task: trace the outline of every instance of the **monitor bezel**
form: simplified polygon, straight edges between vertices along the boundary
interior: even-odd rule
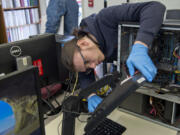
[[[44,121],[42,109],[42,100],[40,100],[41,96],[40,90],[41,92],[40,86],[38,74],[38,70],[37,67],[33,66],[29,66],[31,67],[28,67],[22,70],[15,71],[0,77],[0,81],[6,81],[11,78],[13,77],[13,78],[17,76],[18,75],[22,74],[26,74],[28,72],[32,72],[32,74],[34,74],[35,86],[37,96],[38,110],[39,114],[40,128],[42,135],[45,135],[45,130]]]

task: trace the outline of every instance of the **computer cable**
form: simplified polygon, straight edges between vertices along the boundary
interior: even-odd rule
[[[84,121],[79,119],[81,118],[77,117],[78,121],[82,123],[86,123],[87,121],[88,120]]]
[[[48,98],[49,101],[50,99],[51,98],[49,97],[54,97],[54,99],[57,105],[60,106],[60,105],[56,98],[55,99],[54,95],[51,96],[51,94],[50,93],[50,89],[47,87],[45,87],[49,95]],[[54,85],[56,84],[51,84]],[[53,87],[52,85],[51,87]]]
[[[170,123],[164,116],[165,107],[162,102],[163,101],[152,97],[150,97],[150,105],[152,106],[152,110],[149,112],[152,114],[151,112],[154,111],[154,117],[157,117],[158,118],[165,123],[169,123],[170,125]]]
[[[62,101],[62,104],[65,100],[66,99],[70,96],[71,96],[71,94],[67,95],[68,94],[67,90],[68,91],[69,88],[70,90],[70,87],[73,77],[70,72],[69,75],[69,80],[66,81],[68,81],[67,84],[68,85],[64,93],[64,97]]]
[[[66,81],[68,81],[68,84],[67,84],[68,85],[64,93],[64,97],[62,101],[62,103],[67,98],[69,97],[69,95],[67,96],[67,91],[70,88],[70,83],[72,78],[70,77],[70,79]],[[47,104],[53,108],[52,111],[54,111],[55,110],[55,107],[51,105],[50,103],[48,103],[48,101],[45,100],[45,101],[43,100],[44,102],[46,102]],[[61,106],[60,103],[57,100],[54,101],[60,106]],[[46,88],[49,91],[49,88],[46,87]],[[62,108],[59,113],[62,111]],[[49,116],[49,114],[47,114]],[[70,76],[70,75],[69,76]]]
[[[60,115],[64,112],[73,114],[78,115],[91,115],[91,113],[84,113],[80,112],[82,113],[79,112],[66,110],[67,109],[62,108],[61,113],[60,111]],[[58,132],[58,135],[60,135],[59,130],[61,123],[62,125],[63,118],[58,125],[58,130],[57,128]],[[78,120],[81,122],[84,122],[79,119]],[[71,117],[67,117],[65,120],[69,118]]]
[[[64,98],[62,102],[70,96],[69,94],[67,97],[67,92],[70,88],[70,87],[73,77],[70,72],[69,75],[69,80],[67,80],[67,85],[68,85],[64,93]]]
[[[63,121],[63,118],[59,123],[57,127],[57,129],[58,135],[60,135],[60,130],[59,130],[61,125]],[[82,123],[84,123],[88,121],[83,121],[78,118],[80,117],[76,118]],[[76,112],[72,112],[72,113],[76,113],[77,114]],[[67,117],[65,120],[68,119]],[[83,115],[80,113],[79,113],[79,114]],[[62,113],[62,112],[61,111],[61,113]],[[60,113],[60,115],[61,115],[61,114]]]
[[[57,128],[58,135],[60,135],[59,129],[60,129],[61,124],[63,120],[61,120],[58,125]]]
[[[175,57],[179,59],[180,59],[180,55],[179,57],[178,52],[180,49],[180,43],[178,43],[176,48],[174,49],[173,53],[174,57]]]
[[[78,73],[76,73],[76,80],[74,85],[72,93],[71,92],[67,97],[67,91],[70,87],[73,77],[70,73],[69,76],[70,79],[68,81],[68,86],[64,94],[64,98],[62,102],[63,103],[65,99],[66,99],[72,95],[73,92],[74,94],[74,91],[76,87],[78,79]],[[66,112],[79,115],[90,115],[90,113],[81,113],[73,111],[69,111],[62,108],[61,112],[59,113]],[[62,124],[63,118],[59,123],[57,129],[58,131],[58,135],[60,135],[59,129],[61,124]]]
[[[68,92],[68,89],[72,88],[71,87],[72,80],[73,78],[73,74],[72,76],[69,72],[69,78],[70,78],[68,82],[68,86],[64,93],[64,99],[61,101],[64,102],[65,100],[66,99],[72,95],[73,92],[74,94],[73,90],[72,92],[68,94],[67,90]],[[76,81],[74,87],[75,90],[77,84],[78,78],[78,73],[76,74],[77,76],[76,77]],[[71,91],[71,90],[70,89],[70,91]]]
[[[63,101],[67,98],[70,96],[66,94],[68,94],[67,90],[68,91],[70,89],[71,81],[72,78],[71,77],[68,81],[67,87],[65,91],[64,92],[64,97]]]
[[[74,95],[74,92],[77,85],[78,79],[78,72],[76,72],[76,78],[74,86],[72,91],[72,95]]]
[[[62,109],[62,112],[66,112],[74,114],[83,115],[91,115],[91,113],[82,113],[81,111],[81,113],[73,111],[69,111],[64,109]]]
[[[61,116],[62,112],[67,112],[80,115],[91,115],[91,113],[82,113],[70,111],[65,110],[61,110],[60,114]],[[59,123],[57,127],[57,129],[58,135],[60,135],[60,134],[59,130],[63,120],[63,117],[62,119]],[[83,121],[79,119],[79,116],[78,119],[80,122],[86,122],[88,121]],[[65,120],[68,119],[67,117]]]
[[[50,99],[50,89],[47,87],[45,87],[49,96],[48,97],[48,101],[44,100],[46,101],[42,100],[45,102],[50,106],[52,107],[50,108],[54,108],[51,110],[56,113],[59,112],[57,111],[61,109],[62,108],[58,108],[61,106],[59,102],[58,102],[56,98],[54,98],[55,101],[59,107],[57,108],[59,109],[55,109],[55,107],[54,107],[52,103],[52,105],[49,103],[48,102]],[[70,87],[72,80],[73,76],[70,74],[69,73],[69,78],[71,79],[67,80],[67,89],[65,91],[64,95],[64,99],[63,98],[62,103],[63,101],[71,95],[68,95],[67,97],[67,91]],[[52,88],[54,85],[55,84],[52,84]],[[52,113],[48,114],[46,115],[52,115],[50,114]]]
[[[60,130],[60,126],[63,120],[63,118],[59,123],[57,127],[57,129],[58,135],[60,135],[59,128]],[[62,112],[62,110],[60,113],[61,116]]]

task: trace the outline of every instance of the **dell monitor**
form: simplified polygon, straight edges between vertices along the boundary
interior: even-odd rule
[[[36,67],[29,67],[24,70],[18,71],[13,72],[4,76],[0,77],[0,135],[45,135],[44,130],[43,115],[40,110],[42,110],[40,107],[40,99],[39,101],[40,95],[40,90],[38,78],[38,71]]]
[[[0,74],[6,74],[14,71],[17,70],[17,67],[23,69],[23,64],[30,65],[32,64],[38,67],[41,84],[41,87],[43,87],[50,84],[63,81],[68,77],[68,73],[66,69],[62,66],[60,59],[60,51],[61,47],[60,46],[61,42],[57,43],[56,38],[54,34],[41,34],[43,35],[38,35],[28,39],[14,42],[2,44],[0,46]]]

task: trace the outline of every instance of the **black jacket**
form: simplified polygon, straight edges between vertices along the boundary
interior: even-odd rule
[[[159,30],[163,21],[163,18],[165,10],[165,6],[158,2],[143,2],[145,3],[140,3],[126,4],[114,6],[102,9],[98,14],[94,14],[83,19],[81,22],[80,26],[85,26],[84,30],[90,33],[95,36],[100,46],[100,48],[104,54],[106,59],[108,59],[113,56],[113,52],[117,51],[118,39],[118,24],[122,22],[139,22],[140,24],[140,28],[138,31],[137,38],[136,36],[136,41],[141,41],[145,43],[149,46],[151,46],[153,39]],[[92,73],[91,73],[87,75],[84,73],[79,73],[79,79],[81,87],[81,88],[85,88],[86,87],[95,80],[93,71]]]

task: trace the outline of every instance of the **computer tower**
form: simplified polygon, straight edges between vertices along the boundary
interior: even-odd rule
[[[154,35],[154,40],[151,46],[149,46],[148,53],[151,58],[157,69],[157,75],[151,83],[146,83],[145,88],[138,90],[126,99],[120,106],[126,110],[140,114],[147,115],[154,119],[154,116],[149,111],[153,108],[150,104],[149,98],[151,97],[155,98],[155,97],[162,101],[163,105],[163,110],[162,115],[163,119],[167,120],[169,124],[174,124],[178,121],[177,119],[179,116],[179,101],[178,94],[176,94],[180,92],[180,58],[180,21],[166,20],[162,25],[157,35]],[[118,25],[118,45],[117,66],[117,70],[122,74],[122,78],[126,78],[129,74],[126,64],[127,59],[130,53],[140,27],[140,24],[135,22],[124,22]]]
[[[140,114],[143,114],[145,110],[146,106],[147,108],[148,100],[148,96],[138,93],[133,93],[123,101],[119,107],[125,109],[126,109],[133,112]]]

